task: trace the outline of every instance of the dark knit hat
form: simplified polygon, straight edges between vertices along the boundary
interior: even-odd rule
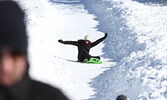
[[[128,98],[124,95],[120,95],[115,99],[118,100],[128,100]]]
[[[9,47],[17,51],[27,53],[28,39],[27,40],[26,28],[24,20],[24,13],[20,8],[16,2],[12,1],[0,1],[0,47],[5,46]]]

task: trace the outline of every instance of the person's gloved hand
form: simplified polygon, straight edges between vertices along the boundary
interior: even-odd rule
[[[108,33],[107,34],[106,32],[104,37],[106,38]]]
[[[58,42],[63,43],[63,40],[61,39],[59,39]]]

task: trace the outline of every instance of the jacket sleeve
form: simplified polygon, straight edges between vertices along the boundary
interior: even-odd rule
[[[101,42],[105,40],[106,36],[103,37],[99,39],[94,42],[91,43],[91,48],[97,45]]]
[[[77,46],[78,44],[78,42],[76,41],[62,41],[63,44],[68,44]]]

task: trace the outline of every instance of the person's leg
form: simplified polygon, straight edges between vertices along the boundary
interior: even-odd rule
[[[93,56],[91,57],[96,58],[100,60],[100,57],[98,56]]]
[[[79,61],[81,62],[85,62],[89,61],[92,57],[92,56],[88,54],[84,54],[86,55],[78,56]],[[101,57],[96,57],[99,59]]]
[[[88,60],[90,59],[86,58],[82,61],[85,62],[90,61]]]
[[[86,62],[90,60],[90,58],[81,57],[77,59],[81,62]]]

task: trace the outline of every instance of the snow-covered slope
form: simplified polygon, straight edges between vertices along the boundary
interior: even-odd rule
[[[31,74],[32,77],[55,86],[59,87],[73,100],[89,99],[91,96],[91,100],[114,100],[118,95],[123,94],[129,97],[130,100],[167,100],[167,45],[167,6],[151,5],[147,5],[130,0],[57,0],[51,0],[50,2],[46,0],[16,0],[20,3],[27,13],[27,18],[28,30],[30,38],[30,46],[29,50],[30,52]],[[108,38],[101,44],[94,48],[91,52],[92,55],[102,55],[103,65],[92,65],[76,63],[77,53],[77,48],[72,46],[62,45],[57,42],[58,39],[69,40],[76,40],[82,38],[87,34],[90,35],[92,41],[93,41],[103,36],[105,32],[109,33]]]
[[[27,28],[29,35],[29,40],[30,44],[29,49],[29,57],[31,66],[30,73],[32,77],[36,79],[52,85],[53,86],[58,87],[63,90],[64,93],[72,100],[78,100],[91,98],[89,97],[94,94],[93,88],[91,88],[89,82],[91,82],[91,79],[97,76],[105,70],[106,70],[105,66],[109,66],[114,63],[107,62],[107,58],[103,60],[104,64],[99,65],[76,63],[77,57],[77,48],[73,46],[65,45],[58,43],[58,39],[68,40],[72,40],[76,41],[76,40],[84,38],[85,35],[89,35],[91,40],[93,41],[104,36],[104,33],[98,32],[96,28],[94,28],[98,23],[97,21],[93,20],[94,16],[87,13],[87,12],[81,4],[73,6],[69,5],[62,4],[52,3],[46,0],[32,0],[34,1],[26,0],[17,0],[22,7],[23,7],[27,14],[26,18],[28,27]],[[103,54],[102,51],[103,44],[102,43],[97,46],[91,50],[91,54],[96,56]]]
[[[166,47],[167,39],[167,7],[163,7],[156,5],[147,5],[141,4],[137,2],[133,2],[130,0],[83,0],[82,3],[84,3],[87,10],[88,8],[89,13],[93,14],[98,17],[96,19],[100,23],[98,27],[99,31],[103,32],[107,32],[111,33],[110,38],[104,43],[106,44],[103,50],[105,58],[111,58],[118,63],[114,66],[111,66],[111,69],[108,70],[94,79],[92,83],[92,87],[96,89],[97,93],[95,95],[91,100],[114,100],[118,95],[123,94],[128,96],[132,100],[167,100],[167,67],[166,63],[167,59],[166,60],[167,54],[167,45]]]

